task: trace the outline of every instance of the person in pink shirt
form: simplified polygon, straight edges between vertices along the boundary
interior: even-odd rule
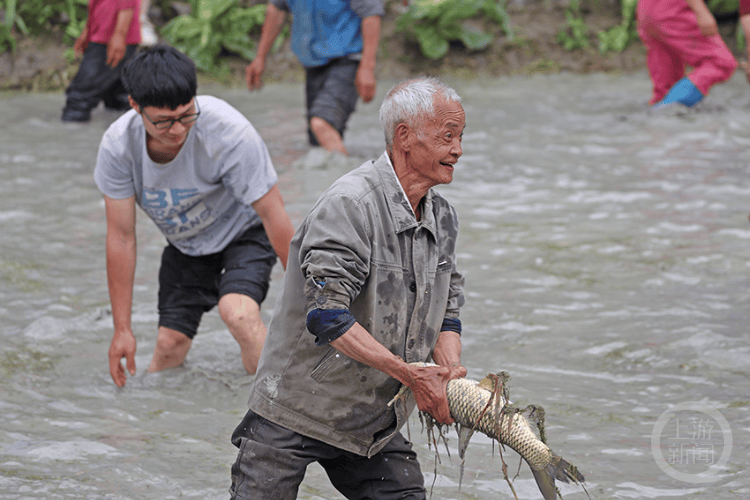
[[[120,79],[122,67],[135,53],[141,38],[140,18],[139,14],[140,0],[90,0],[88,9],[89,14],[85,28],[74,44],[74,50],[77,56],[84,55],[76,76],[66,90],[66,103],[62,113],[62,120],[72,122],[85,122],[90,120],[92,111],[102,100],[107,108],[117,110],[126,110],[130,108],[127,94]]]
[[[638,33],[647,50],[647,65],[653,84],[653,93],[649,104],[657,108],[677,103],[690,107],[699,102],[706,96],[713,85],[726,81],[731,77],[738,65],[733,55],[719,34],[717,22],[703,0],[638,0],[637,11],[637,21]],[[693,70],[685,76],[685,66],[690,66]]]

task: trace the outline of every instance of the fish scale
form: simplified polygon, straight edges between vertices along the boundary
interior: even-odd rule
[[[493,392],[483,388],[475,381],[464,378],[450,380],[447,389],[447,395],[451,414],[455,420],[464,426],[481,432],[508,446],[524,458],[533,469],[540,470],[548,466],[552,461],[552,452],[535,434],[525,418],[518,412],[502,413],[507,401],[500,395],[499,405],[489,404]]]

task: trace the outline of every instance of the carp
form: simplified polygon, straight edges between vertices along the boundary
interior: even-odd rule
[[[582,485],[585,479],[577,468],[552,451],[545,442],[543,427],[539,425],[541,439],[533,430],[527,419],[534,416],[540,421],[544,418],[544,411],[540,406],[531,405],[522,411],[509,402],[505,383],[510,376],[502,372],[500,375],[490,374],[479,382],[465,378],[458,378],[449,381],[447,387],[447,398],[451,415],[456,422],[459,438],[459,454],[462,460],[470,438],[474,431],[478,431],[516,451],[527,463],[545,500],[554,500],[559,493],[555,485],[556,479],[566,483],[571,481]],[[397,397],[411,397],[411,391],[404,386]],[[417,363],[422,366],[437,366],[429,363]],[[512,488],[506,473],[506,479]]]

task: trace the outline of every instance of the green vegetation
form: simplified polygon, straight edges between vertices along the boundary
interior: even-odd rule
[[[706,0],[706,4],[711,12],[715,14],[724,14],[728,13],[737,12],[739,8],[739,0]]]
[[[571,0],[570,6],[565,10],[566,22],[557,34],[556,41],[567,50],[583,49],[589,47],[589,29],[583,19],[579,0]]]
[[[65,25],[65,33],[70,44],[79,36],[86,23],[88,0],[67,0],[52,2],[48,0],[1,0],[0,5],[5,12],[3,23],[0,27],[0,53],[15,50],[16,44],[15,31],[19,32],[24,35],[39,35],[57,25]]]
[[[171,44],[184,52],[193,59],[199,69],[209,73],[220,75],[228,71],[226,65],[219,57],[224,50],[234,53],[248,60],[254,59],[256,52],[256,41],[249,37],[249,33],[259,30],[265,18],[266,4],[246,8],[240,7],[238,0],[190,0],[191,11],[190,15],[181,15],[171,20],[161,31],[162,36]],[[283,42],[284,35],[277,38],[276,47]]]
[[[621,0],[621,13],[622,19],[621,24],[614,27],[606,31],[602,31],[598,33],[599,41],[599,50],[601,53],[614,52],[622,52],[632,40],[636,40],[638,37],[635,20],[635,16],[637,4],[637,0]]]
[[[228,71],[222,55],[235,54],[249,61],[255,57],[256,45],[265,16],[266,0],[188,0],[190,14],[176,15],[172,0],[153,0],[152,5],[159,8],[168,22],[160,30],[160,34],[171,44],[187,53],[202,71],[219,75]],[[485,49],[493,43],[497,33],[504,33],[508,43],[516,43],[511,18],[505,8],[506,0],[409,0],[407,10],[396,19],[396,31],[417,42],[423,55],[431,60],[439,60],[447,54],[452,44],[460,44],[468,50],[477,51]],[[88,0],[0,0],[0,53],[16,50],[17,36],[37,36],[52,31],[62,32],[70,46],[80,34],[86,22]],[[600,0],[586,0],[586,8],[581,7],[583,0],[571,0],[570,6],[565,9],[565,18],[555,38],[556,42],[569,51],[588,49],[597,37],[599,53],[621,52],[638,37],[635,22],[637,0],[620,0],[621,23],[595,33],[586,22],[584,13]],[[708,8],[717,15],[737,12],[740,0],[707,0]],[[277,49],[289,34],[286,26],[273,49]],[[744,36],[738,25],[737,38],[739,46],[744,46]],[[387,10],[403,0],[384,0]]]
[[[470,19],[487,19],[500,25],[509,39],[513,38],[509,17],[502,4],[495,0],[412,0],[407,11],[397,19],[396,31],[403,32],[416,39],[424,56],[434,60],[444,57],[448,51],[451,41],[459,41],[469,50],[483,50],[495,40],[493,35],[466,21]]]

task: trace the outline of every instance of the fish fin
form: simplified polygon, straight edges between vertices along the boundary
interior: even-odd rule
[[[463,459],[470,440],[475,430],[470,427],[464,426],[459,424],[457,427],[458,438],[459,438],[458,448],[459,458]]]
[[[535,480],[545,500],[556,500],[557,496],[557,489],[555,485],[554,476],[546,469],[538,469],[540,470],[531,469]]]
[[[567,483],[571,480],[576,483],[583,483],[585,480],[584,476],[579,472],[577,468],[558,456],[553,454],[551,463],[545,469],[531,469],[535,480],[545,500],[555,500],[559,493],[555,484],[555,479]]]
[[[480,381],[478,385],[482,388],[492,392],[495,390],[497,377],[493,374],[489,374]]]
[[[567,483],[571,480],[576,483],[581,483],[585,481],[584,476],[579,472],[577,467],[571,464],[559,456],[553,454],[553,461],[547,466],[547,470],[557,479],[566,483]]]
[[[465,460],[465,453],[469,443],[470,439],[474,433],[474,429],[458,424],[456,426],[459,440],[458,445],[458,453],[461,460],[459,482],[459,494],[460,494],[464,472]]]

